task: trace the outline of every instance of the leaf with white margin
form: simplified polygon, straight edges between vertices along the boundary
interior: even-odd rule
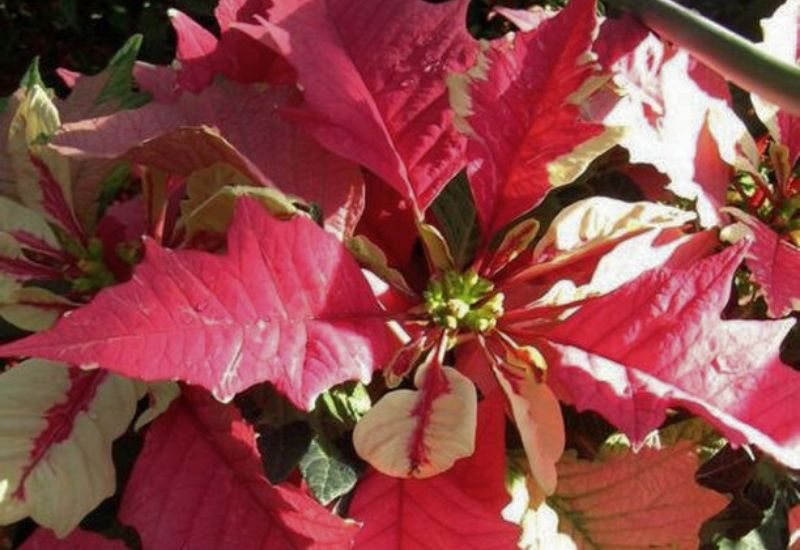
[[[0,524],[9,524],[29,516],[41,525],[50,528],[60,537],[66,536],[94,508],[115,491],[116,477],[111,452],[111,443],[126,430],[134,415],[141,388],[137,382],[102,371],[87,372],[67,368],[62,364],[38,360],[28,360],[0,375]]]
[[[41,214],[23,206],[16,202],[8,199],[4,197],[0,197],[0,231],[6,233],[14,234],[18,232],[23,232],[41,241],[50,247],[56,249],[60,249],[60,247],[58,239]]]
[[[566,444],[564,423],[558,400],[546,384],[535,379],[530,368],[526,369],[505,365],[502,368],[493,369],[500,385],[507,397],[524,446],[532,476],[545,494],[550,495],[554,493],[557,481],[556,464],[563,452]]]
[[[474,451],[477,416],[477,393],[472,381],[454,369],[442,366],[435,358],[432,363],[421,366],[414,377],[417,390],[401,389],[388,393],[358,422],[353,434],[353,442],[358,455],[382,473],[394,477],[427,478],[448,470],[457,459],[472,455]]]
[[[695,213],[648,201],[627,202],[606,197],[599,196],[579,201],[561,210],[535,248],[534,257],[539,262],[554,256],[586,249],[643,229],[655,228],[679,227],[697,218]]]
[[[61,255],[61,247],[57,238],[45,219],[41,214],[4,197],[0,197],[0,272],[11,275],[17,279],[43,278],[41,274],[43,269],[49,273],[50,269],[30,261],[23,253],[23,248],[27,248],[48,256],[57,257]]]
[[[633,238],[650,230],[661,230],[680,227],[696,218],[694,213],[664,205],[645,201],[631,203],[600,196],[579,201],[561,210],[535,247],[528,267],[514,272],[508,280],[527,281],[539,278],[546,273],[551,274],[576,262],[590,260],[599,261],[607,251],[624,240]],[[577,284],[581,284],[573,270],[568,268],[564,276]]]

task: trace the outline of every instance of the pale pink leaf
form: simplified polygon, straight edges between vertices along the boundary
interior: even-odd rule
[[[198,95],[184,94],[173,105],[151,104],[139,109],[65,126],[54,142],[60,153],[79,157],[117,158],[130,153],[136,161],[155,163],[161,169],[184,173],[223,160],[236,166],[243,163],[232,158],[239,155],[246,164],[254,166],[279,189],[320,205],[328,223],[339,233],[351,232],[363,208],[363,178],[358,166],[324,150],[313,140],[281,117],[281,110],[298,104],[299,98],[295,89],[284,87],[264,89],[256,86],[246,86],[228,82],[211,86]],[[207,126],[217,129],[222,139],[230,145],[222,156],[219,145],[207,143],[201,150],[196,143],[177,152],[186,126],[195,127]],[[171,143],[168,149],[161,140]]]
[[[99,365],[113,371],[148,380],[179,379],[204,386],[224,401],[257,382],[270,381],[297,406],[309,410],[320,393],[345,380],[369,380],[373,371],[389,357],[393,343],[380,308],[357,264],[338,241],[305,217],[282,223],[270,217],[256,201],[241,199],[229,234],[227,256],[217,256],[197,251],[163,249],[152,241],[146,241],[145,260],[136,268],[131,281],[102,291],[90,304],[63,317],[54,328],[2,347],[4,355],[27,355],[58,359],[85,366]]]
[[[513,416],[521,437],[533,478],[545,494],[550,495],[555,491],[557,479],[556,472],[556,464],[565,449],[565,430],[560,405],[552,391],[545,383],[535,380],[532,372],[513,367],[505,366],[501,369],[496,368],[495,373],[499,383],[508,398]]]
[[[699,543],[698,532],[703,522],[721,510],[728,502],[722,495],[697,485],[694,476],[699,464],[696,454],[688,443],[658,450],[647,448],[637,453],[628,452],[611,456],[602,462],[591,462],[574,459],[564,459],[558,466],[559,483],[557,492],[551,504],[559,513],[559,530],[571,536],[579,549],[616,548],[645,549],[659,547],[690,550],[697,548]]]

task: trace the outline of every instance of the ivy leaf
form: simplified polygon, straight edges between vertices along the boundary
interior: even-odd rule
[[[308,450],[299,463],[300,470],[313,495],[322,505],[327,505],[337,498],[351,491],[355,485],[358,477],[356,470],[344,460],[336,449],[332,448],[330,443],[318,437],[312,440]]]
[[[257,382],[270,381],[299,408],[312,409],[318,395],[340,382],[354,379],[369,380],[374,369],[388,359],[394,345],[380,308],[357,264],[341,243],[305,217],[282,223],[270,217],[257,202],[244,198],[238,203],[235,219],[228,234],[228,256],[221,257],[198,251],[171,251],[147,240],[144,261],[138,265],[130,282],[103,290],[90,304],[65,316],[51,329],[0,348],[0,353],[61,359],[77,365],[96,365],[150,381],[176,379],[205,386],[224,401]]]
[[[279,483],[287,480],[302,459],[309,451],[313,438],[313,431],[305,421],[296,421],[275,427],[268,426],[260,430],[260,436],[257,441],[258,447],[261,454],[264,470],[268,479],[273,483]]]
[[[337,386],[322,394],[313,413],[314,417],[312,421],[319,433],[324,435],[329,439],[334,440],[340,437],[346,432],[350,431],[363,416],[369,411],[372,406],[370,395],[363,384],[356,382]]]

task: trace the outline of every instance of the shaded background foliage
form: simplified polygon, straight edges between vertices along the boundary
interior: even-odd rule
[[[217,0],[0,0],[0,96],[7,96],[15,90],[20,77],[33,57],[40,56],[42,71],[49,85],[59,87],[52,71],[59,66],[90,74],[100,71],[109,59],[131,34],[142,33],[145,37],[141,53],[142,60],[162,64],[169,63],[173,57],[175,38],[167,17],[167,8],[177,8],[213,31],[217,31],[213,13]],[[758,20],[772,13],[782,2],[778,0],[681,0],[682,4],[698,10],[739,33],[754,39],[759,38]],[[499,19],[487,25],[486,15],[493,5],[500,4],[515,7],[525,7],[537,4],[564,5],[565,0],[472,0],[469,25],[473,33],[493,35],[507,30]]]

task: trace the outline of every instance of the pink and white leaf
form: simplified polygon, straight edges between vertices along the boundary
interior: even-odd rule
[[[185,174],[223,160],[246,174],[253,174],[257,184],[277,187],[282,191],[320,205],[327,223],[339,234],[351,232],[360,217],[364,199],[364,181],[358,166],[326,151],[297,128],[283,119],[282,110],[298,105],[300,98],[297,91],[289,87],[264,88],[227,82],[213,85],[198,94],[184,94],[172,105],[154,103],[133,111],[123,111],[110,116],[65,125],[53,143],[60,153],[79,158],[117,158],[128,155],[137,162],[153,165],[169,172]],[[200,127],[215,128],[219,135],[215,140],[201,138],[210,132]],[[187,149],[184,142],[192,135],[192,146]]]
[[[0,523],[8,524],[29,516],[41,525],[53,530],[60,537],[65,537],[93,509],[116,490],[116,476],[111,454],[111,443],[125,431],[133,418],[142,389],[136,382],[103,371],[83,372],[60,364],[36,360],[29,360],[0,374],[0,439],[3,443],[3,452],[0,458]]]
[[[765,51],[781,60],[794,64],[800,63],[800,0],[787,0],[775,12],[770,18],[764,19],[761,23],[764,39],[760,46]],[[754,95],[753,104],[757,114],[767,127],[775,141],[787,147],[789,152],[789,164],[792,168],[800,155],[800,117],[782,111],[776,106]]]
[[[702,226],[711,226],[719,223],[718,208],[723,205],[730,173],[726,163],[732,164],[739,155],[740,139],[748,142],[749,134],[729,106],[730,98],[724,78],[701,65],[684,51],[671,49],[654,35],[650,33],[625,55],[619,56],[610,66],[614,87],[604,91],[595,107],[601,106],[595,116],[609,126],[623,128],[625,132],[620,144],[629,151],[631,163],[649,163],[670,179],[667,189],[684,198],[697,201],[697,208]],[[612,35],[601,35],[601,39],[614,40]],[[639,26],[634,22],[628,22],[627,26]]]
[[[707,420],[735,445],[753,443],[789,467],[800,467],[800,429],[794,419],[791,404],[800,387],[800,375],[779,361],[778,349],[794,321],[721,320],[721,313],[729,298],[732,278],[746,251],[740,245],[681,269],[662,268],[650,271],[612,293],[584,304],[576,313],[560,324],[538,329],[550,368],[548,380],[561,400],[575,405],[579,410],[591,409],[603,415],[637,443],[664,421],[667,407],[683,407]],[[531,328],[519,337],[537,338],[537,329]]]
[[[415,376],[416,390],[402,389],[390,392],[377,402],[358,423],[353,434],[353,443],[359,456],[385,475],[404,478],[409,477],[421,479],[437,475],[451,468],[456,460],[469,456],[474,452],[477,415],[477,393],[471,381],[454,369],[444,367],[434,358],[432,362],[420,367]]]
[[[569,183],[579,176],[593,159],[615,143],[617,130],[606,131],[602,124],[588,122],[582,118],[580,104],[593,89],[593,80],[598,74],[590,53],[597,26],[594,0],[575,0],[555,16],[545,21],[530,33],[517,33],[512,41],[496,41],[480,54],[477,65],[464,74],[450,77],[451,101],[459,116],[460,127],[468,134],[468,173],[480,223],[489,236],[515,218],[538,205],[552,187]],[[542,51],[559,52],[553,55],[542,55]]]
[[[20,550],[125,550],[129,547],[121,540],[107,538],[97,533],[80,529],[76,529],[63,539],[59,539],[50,531],[44,528],[38,528],[32,535],[27,538],[24,544],[20,546]]]

